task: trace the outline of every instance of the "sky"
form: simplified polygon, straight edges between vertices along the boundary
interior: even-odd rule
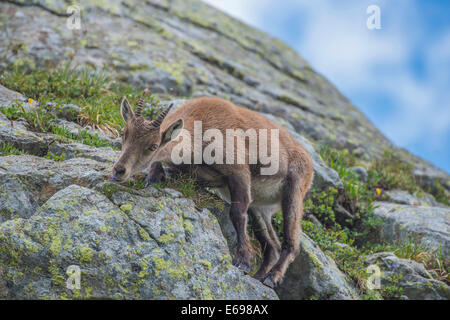
[[[450,173],[450,1],[426,0],[233,0],[203,0],[238,19],[286,42],[311,64],[314,69],[328,79],[394,143],[431,162]],[[380,7],[381,29],[367,29],[367,21],[372,13],[368,14],[367,9],[371,4]]]

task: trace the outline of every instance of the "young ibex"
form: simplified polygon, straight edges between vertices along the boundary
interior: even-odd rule
[[[146,120],[142,115],[143,100],[147,89],[140,99],[135,114],[126,98],[121,103],[121,113],[126,124],[122,134],[122,152],[113,169],[114,178],[119,181],[123,181],[149,167],[150,171],[146,179],[147,184],[157,183],[165,177],[162,163],[172,168],[194,168],[198,178],[216,189],[220,196],[230,204],[230,217],[237,234],[237,253],[232,263],[248,274],[251,269],[252,251],[247,232],[247,212],[252,216],[255,223],[255,234],[264,252],[263,262],[254,277],[273,287],[280,283],[289,265],[297,255],[300,232],[300,223],[303,213],[303,200],[312,182],[314,173],[311,158],[302,146],[285,129],[256,112],[236,106],[232,103],[221,98],[203,97],[192,100],[170,114],[168,112],[171,106],[165,110],[153,121]],[[187,132],[193,134],[195,125],[194,121],[201,121],[203,133],[209,129],[218,129],[224,136],[227,129],[279,130],[278,141],[270,141],[272,136],[264,135],[269,139],[268,146],[278,143],[278,148],[272,148],[271,152],[279,152],[278,170],[273,175],[262,175],[260,171],[267,162],[262,162],[259,155],[256,164],[246,160],[250,150],[249,140],[245,140],[245,163],[227,164],[225,160],[210,164],[174,165],[171,155],[173,148],[181,143],[189,144],[188,150],[194,150],[191,146],[191,141],[180,134],[174,137],[177,132]],[[281,208],[283,213],[283,244],[281,245],[271,223],[271,216]],[[202,148],[206,146],[204,140]]]

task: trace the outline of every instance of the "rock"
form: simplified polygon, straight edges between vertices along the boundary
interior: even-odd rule
[[[355,166],[350,168],[357,176],[359,180],[363,182],[367,182],[368,177],[368,173],[366,169],[363,167],[359,166]]]
[[[324,253],[321,250],[309,237],[302,233],[299,242],[300,250],[299,254],[292,264],[289,266],[282,284],[275,289],[281,300],[316,299],[358,299],[358,295],[352,283],[338,268],[334,261]],[[224,212],[213,211],[219,222],[223,234],[231,251],[234,255],[237,243],[236,233],[229,217],[229,207],[226,207]],[[250,216],[250,225],[252,220]]]
[[[42,136],[32,132],[28,130],[24,121],[16,121],[12,122],[1,113],[0,114],[0,144],[9,144],[14,146],[19,149],[31,154],[42,156],[47,153],[48,144],[49,140]]]
[[[57,155],[65,154],[67,159],[82,157],[88,158],[103,162],[114,163],[118,158],[120,151],[113,150],[108,147],[102,147],[98,148],[82,144],[68,139],[64,139],[56,135],[50,134],[35,133],[28,130],[24,122],[20,121],[14,121],[12,127],[10,121],[0,113],[0,144],[6,144],[11,145],[26,153],[42,157],[51,152]],[[115,147],[122,145],[117,139],[112,139],[103,137],[104,141],[110,142]],[[77,130],[82,128],[74,124],[68,127],[69,129],[75,127],[74,133],[78,132]],[[65,140],[66,143],[60,141]]]
[[[9,89],[0,84],[0,107],[10,107],[16,104],[17,104],[21,106],[27,111],[29,111],[36,107],[37,107],[37,102],[33,100],[30,104],[26,97],[19,93]]]
[[[422,264],[411,260],[398,258],[396,255],[390,252],[381,252],[366,257],[366,266],[375,264],[379,266],[382,272],[381,277],[381,286],[391,285],[400,288],[401,292],[399,296],[393,298],[417,300],[450,300],[450,287],[443,282],[432,279],[430,275],[426,270]]]
[[[416,195],[411,195],[408,191],[400,190],[389,190],[384,192],[384,195],[387,201],[400,204],[404,204],[414,206],[434,206],[441,207],[445,208],[446,206],[437,202],[431,194],[425,194],[420,197]]]
[[[310,214],[306,216],[305,215],[305,219],[307,219],[313,223],[317,226],[321,228],[324,228],[323,225],[315,215],[311,213],[312,214]]]
[[[68,121],[75,121],[77,118],[81,110],[81,108],[76,105],[72,104],[66,104],[59,108],[58,108],[56,113],[58,117],[64,119]]]
[[[110,196],[111,200],[100,192],[75,185],[71,185],[55,194],[29,219],[14,219],[0,224],[0,281],[0,299],[78,299],[83,298],[110,299],[278,299],[273,291],[250,277],[244,275],[230,263],[231,258],[217,222],[207,209],[198,211],[192,201],[181,198],[172,198],[155,189],[127,192],[125,188],[114,189],[114,185],[107,184],[98,187]],[[81,270],[80,289],[67,289],[68,266],[77,266]]]
[[[374,217],[379,218],[384,220],[384,224],[379,228],[378,235],[379,240],[393,243],[401,241],[415,240],[431,250],[434,250],[436,254],[442,254],[447,260],[450,252],[450,208],[431,207],[403,205],[384,202],[374,202]]]
[[[5,106],[9,106],[16,102],[25,102],[26,98],[21,94],[7,88],[2,85],[0,85],[0,105]]]
[[[101,162],[105,162],[111,165],[117,160],[120,154],[120,151],[115,151],[108,147],[94,147],[82,144],[82,143],[73,142],[68,144],[58,143],[54,143],[49,146],[48,151],[58,155],[65,153],[66,159],[77,158],[83,157],[95,160]]]
[[[336,221],[341,225],[346,226],[351,228],[353,224],[353,222],[354,216],[347,210],[342,206],[339,204],[337,204],[335,210],[334,214],[335,212]]]
[[[61,162],[54,161],[38,157],[27,155],[21,155],[19,156],[10,156],[0,157],[0,222],[16,217],[27,218],[31,216],[36,210],[41,205],[51,197],[55,192],[73,184],[77,184],[88,187],[92,187],[108,178],[111,174],[111,169],[110,165],[89,159],[76,158]]]
[[[31,192],[25,189],[18,178],[5,174],[1,168],[1,163],[0,165],[0,223],[13,218],[29,218],[39,207],[38,203]]]
[[[79,135],[81,131],[86,131],[93,136],[96,136],[98,139],[111,145],[113,148],[120,149],[122,144],[120,137],[117,137],[112,134],[106,132],[98,129],[92,129],[90,126],[84,127],[74,122],[63,119],[56,119],[52,121],[52,124],[58,127],[64,128],[68,129],[71,133],[75,135]]]
[[[280,299],[328,299],[332,300],[349,299],[359,299],[356,291],[351,282],[338,268],[333,260],[324,254],[316,244],[306,235],[302,234],[300,241],[300,253],[288,269],[283,282],[276,290]]]
[[[435,193],[436,187],[435,181],[438,180],[446,190],[448,197],[450,197],[450,178],[447,172],[441,169],[435,167],[431,167],[419,161],[415,165],[413,172],[414,175],[419,184],[426,190],[430,190]]]

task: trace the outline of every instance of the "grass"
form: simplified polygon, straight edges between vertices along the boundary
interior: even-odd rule
[[[441,253],[437,252],[437,250],[431,250],[418,243],[412,239],[407,240],[409,241],[404,241],[393,244],[374,244],[370,245],[368,251],[371,252],[377,252],[386,251],[393,252],[398,257],[415,261],[424,265],[427,270],[434,279],[445,282],[450,285],[450,261],[446,260]]]
[[[159,189],[169,188],[180,192],[183,196],[192,200],[198,208],[217,209],[223,212],[224,208],[224,202],[215,195],[209,192],[197,183],[193,172],[189,172],[185,173],[179,173],[167,176],[164,181],[152,185],[152,187]],[[120,184],[136,190],[140,190],[146,188],[144,177],[142,174],[134,175],[134,178]]]
[[[224,202],[216,196],[205,190],[203,187],[196,183],[195,174],[191,172],[187,173],[179,173],[173,176],[166,177],[166,181],[153,185],[153,186],[157,188],[170,188],[181,192],[184,196],[193,200],[197,207],[202,208],[210,208],[208,209],[216,208],[222,211],[224,210]]]
[[[1,143],[0,146],[0,156],[17,155],[22,155],[27,154],[12,145],[3,143]]]
[[[28,129],[37,132],[46,132],[55,134],[61,137],[80,142],[80,143],[96,147],[109,147],[114,148],[109,142],[101,138],[98,134],[92,133],[84,129],[78,130],[78,134],[72,133],[68,128],[56,126],[51,121],[56,119],[56,116],[46,108],[40,106],[31,111],[27,111],[20,105],[14,105],[9,107],[0,107],[0,111],[7,116],[8,119],[15,120],[21,118],[26,120],[28,124]]]
[[[44,158],[56,161],[63,161],[66,159],[66,155],[67,154],[63,153],[59,155],[55,154],[51,152],[48,152],[44,157]]]
[[[397,189],[407,190],[412,194],[417,191],[422,191],[418,185],[413,174],[413,168],[412,164],[407,163],[391,151],[386,149],[382,157],[374,160],[368,172],[368,182],[369,186],[376,187],[386,190]]]
[[[109,78],[103,71],[97,71],[86,68],[72,68],[67,64],[58,68],[31,71],[18,65],[2,71],[0,78],[0,83],[9,89],[17,91],[39,103],[40,107],[35,111],[28,113],[17,106],[1,109],[8,118],[13,119],[24,117],[33,129],[45,132],[49,130],[48,122],[55,112],[51,112],[53,108],[59,108],[63,105],[70,103],[80,106],[79,123],[84,126],[89,125],[94,128],[99,129],[119,137],[120,128],[124,125],[120,112],[120,103],[125,95],[132,105],[136,104],[142,92],[132,87],[117,83]],[[145,111],[145,115],[153,117],[157,115],[159,102],[153,95],[147,95],[146,101],[156,106]],[[53,102],[49,106],[47,102]]]
[[[450,197],[449,193],[440,182],[436,179],[435,179],[434,183],[434,187],[433,189],[429,188],[427,191],[435,196],[435,200],[448,206],[450,206]]]
[[[77,134],[73,133],[68,129],[64,127],[52,126],[50,130],[53,133],[62,137],[77,141],[83,144],[92,146],[97,147],[109,147],[114,148],[109,142],[104,140],[96,134],[93,134],[86,130],[78,130]]]

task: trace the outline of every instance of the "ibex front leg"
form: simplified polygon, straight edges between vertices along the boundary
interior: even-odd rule
[[[165,173],[163,168],[161,162],[153,162],[151,166],[149,172],[146,177],[145,180],[146,185],[149,186],[160,182],[164,182],[165,180]]]
[[[251,272],[251,267],[252,253],[249,239],[247,233],[247,221],[248,219],[247,212],[250,202],[250,173],[236,174],[229,176],[227,180],[230,193],[231,202],[230,217],[237,234],[237,246],[236,255],[233,261],[233,264],[243,271],[247,273]]]

